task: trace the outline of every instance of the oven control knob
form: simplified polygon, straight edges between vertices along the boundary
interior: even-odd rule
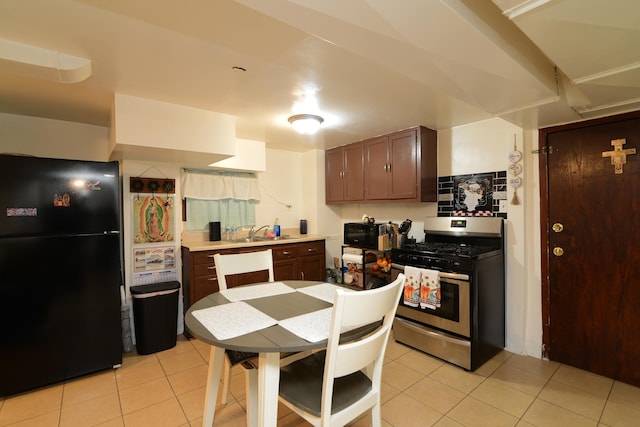
[[[562,256],[564,253],[564,252],[563,248],[559,247],[554,247],[553,250],[553,254],[558,257]]]
[[[559,233],[563,231],[563,224],[559,223],[554,223],[552,227],[552,230],[557,233]]]

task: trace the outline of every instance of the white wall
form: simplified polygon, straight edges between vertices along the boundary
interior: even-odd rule
[[[523,328],[522,337],[523,353],[536,357],[542,357],[542,305],[541,250],[540,205],[540,181],[537,155],[531,153],[539,148],[538,129],[532,129],[523,131],[524,139],[523,161],[524,169],[523,175],[524,209],[523,227],[524,231],[520,245],[524,247],[523,264],[521,268],[524,291],[523,296],[523,305],[524,309],[522,314]]]
[[[116,157],[147,161],[151,160],[172,162],[179,159],[203,166],[232,156],[236,153],[235,132],[235,117],[225,114],[115,93],[111,116],[110,148]]]
[[[468,125],[438,131],[438,176],[447,176],[508,170],[508,153],[514,149],[514,134],[517,148],[523,155],[523,186],[516,191],[520,204],[512,205],[513,189],[508,187],[506,235],[506,348],[512,352],[541,358],[542,334],[541,306],[539,203],[539,183],[537,169],[538,158],[530,152],[537,147],[537,130],[527,131],[501,119],[496,118]],[[338,239],[332,250],[339,255],[343,222],[360,221],[365,214],[379,222],[400,222],[408,217],[413,221],[410,236],[420,241],[424,241],[423,217],[437,215],[437,203],[383,204],[364,204],[330,205],[326,209],[340,219],[331,225],[326,224],[322,234],[339,235]]]
[[[506,249],[506,346],[509,351],[540,357],[542,341],[540,293],[541,291],[539,255],[539,204],[537,166],[537,158],[531,154],[537,139],[537,131],[526,132],[522,129],[501,119],[496,118],[438,132],[438,175],[443,176],[506,170],[509,164],[508,155],[514,148],[514,136],[517,150],[522,152],[523,177],[523,186],[517,189],[518,204],[512,204],[514,189],[509,187],[507,196]]]
[[[223,170],[244,170],[262,172],[266,170],[266,146],[263,141],[259,141],[236,138],[236,147],[235,154],[231,157],[214,163],[208,166]]]
[[[513,135],[516,135],[518,148],[523,154],[523,187],[518,190],[519,205],[508,204],[507,241],[507,350],[540,357],[542,340],[539,219],[539,181],[537,171],[537,157],[530,152],[538,146],[537,130],[525,131],[500,119],[489,120],[438,132],[438,174],[442,176],[484,172],[507,169],[509,151],[513,150]],[[283,228],[297,230],[301,217],[309,220],[309,233],[327,235],[327,261],[340,254],[343,222],[360,220],[365,213],[381,222],[391,221],[399,222],[407,218],[414,220],[410,235],[423,240],[421,217],[437,215],[437,203],[324,205],[324,152],[318,150],[302,153],[266,149],[266,171],[258,174],[262,196],[256,211],[258,225],[271,224],[277,216]],[[0,114],[0,151],[50,157],[107,161],[108,129],[96,126],[4,114]],[[150,166],[158,166],[167,177],[175,179],[179,190],[179,169],[178,165],[137,162],[124,162],[123,182],[126,190],[129,177],[138,175]],[[130,234],[130,208],[125,208],[125,242]],[[180,209],[176,205],[176,226],[180,227]],[[124,204],[130,203],[130,195],[125,193]],[[513,190],[509,188],[508,201],[512,199]],[[131,250],[128,246],[125,256],[130,258]]]
[[[261,200],[256,207],[256,222],[258,226],[265,225],[273,225],[276,218],[278,218],[282,229],[297,227],[303,211],[302,201],[303,183],[302,177],[303,173],[302,157],[301,153],[280,150],[266,149],[266,171],[257,173],[260,186]]]
[[[304,171],[316,171],[314,175],[305,173],[303,175],[303,186],[305,189],[303,193],[303,203],[304,207],[303,216],[308,222],[308,229],[310,234],[319,234],[327,236],[325,243],[326,255],[326,264],[329,268],[334,266],[334,257],[339,259],[341,255],[342,235],[342,228],[343,220],[340,215],[340,211],[333,208],[334,205],[325,205],[325,152],[322,150],[314,150],[306,153],[303,156]]]
[[[109,138],[108,129],[104,127],[54,120],[0,113],[0,152],[4,153],[32,155],[42,157],[71,159],[76,160],[109,161],[108,148]]]
[[[15,153],[44,157],[72,159],[76,160],[109,161],[108,153],[109,135],[108,128],[61,121],[6,114],[0,114],[0,152]],[[180,187],[179,166],[129,161],[120,161],[120,168],[123,190],[123,205],[124,272],[126,292],[126,303],[131,306],[129,292],[132,276],[132,230],[131,195],[128,190],[130,177],[139,176],[146,171],[144,177],[175,178],[178,192]],[[178,198],[177,200],[175,223],[178,237],[181,225],[181,210]],[[179,275],[181,270],[180,257],[176,255],[176,268]],[[180,249],[179,236],[173,244],[177,255]],[[178,334],[183,332],[183,320],[179,315]],[[172,244],[159,244],[155,246],[168,246]],[[182,312],[181,304],[178,313]],[[135,340],[135,330],[132,331]]]
[[[133,254],[134,246],[139,249],[146,248],[174,246],[175,266],[178,277],[178,281],[182,282],[181,276],[180,235],[182,224],[181,220],[180,185],[180,167],[174,164],[150,163],[127,160],[122,160],[121,165],[123,192],[123,221],[124,253],[126,304],[133,308],[130,293],[130,288],[133,283]],[[134,194],[129,192],[129,184],[132,177],[162,178],[175,179],[176,189],[176,195],[174,208],[175,240],[170,242],[133,245],[133,209],[132,202]],[[178,323],[177,333],[181,334],[184,330],[182,296],[183,292],[182,287],[179,292]],[[132,315],[132,331],[135,343],[134,321]]]

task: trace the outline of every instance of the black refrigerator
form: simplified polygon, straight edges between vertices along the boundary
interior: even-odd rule
[[[122,348],[120,306],[121,262],[121,204],[118,163],[79,161],[8,155],[0,155],[0,396],[6,396],[105,369],[119,366],[122,361]]]

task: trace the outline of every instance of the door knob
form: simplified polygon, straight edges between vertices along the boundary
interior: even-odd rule
[[[563,255],[564,253],[564,252],[563,248],[559,247],[554,247],[553,249],[553,253],[554,255],[559,257]]]
[[[557,233],[559,233],[563,231],[563,224],[559,223],[554,223],[552,227],[552,230]]]

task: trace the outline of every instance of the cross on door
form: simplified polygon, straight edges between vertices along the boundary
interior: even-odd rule
[[[626,144],[626,139],[617,139],[611,141],[611,145],[615,148],[611,151],[602,152],[602,157],[611,157],[611,164],[614,165],[615,174],[623,174],[623,165],[626,164],[626,155],[636,155],[636,148],[622,149],[622,146]]]

